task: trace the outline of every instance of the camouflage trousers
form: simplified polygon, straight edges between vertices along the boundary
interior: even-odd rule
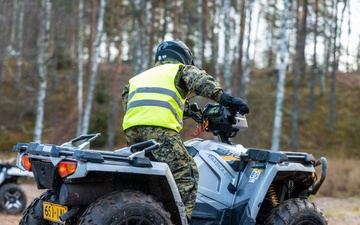
[[[159,127],[139,126],[130,128],[125,131],[128,146],[129,145],[151,139],[153,139],[160,144],[160,148],[152,151],[152,155],[156,158],[157,161],[167,163],[172,173],[176,183],[186,210],[187,216],[191,218],[192,211],[195,205],[199,176],[197,167],[193,158],[189,154],[181,139],[180,135],[178,132],[168,129]]]

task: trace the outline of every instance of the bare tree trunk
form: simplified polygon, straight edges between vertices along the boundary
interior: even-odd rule
[[[88,133],[90,120],[92,104],[94,93],[96,82],[96,77],[98,65],[97,59],[99,56],[99,52],[100,48],[101,38],[103,30],[103,20],[105,8],[105,1],[107,0],[102,0],[100,1],[99,12],[99,16],[97,26],[96,34],[96,38],[93,44],[94,52],[92,60],[92,65],[90,81],[88,93],[87,100],[84,113],[83,124],[83,128],[82,133],[84,134]]]
[[[142,44],[139,45],[138,43],[142,43],[143,39],[143,31],[142,12],[142,1],[140,0],[135,0],[134,4],[136,11],[139,16],[134,20],[135,24],[133,33],[135,42],[134,45],[134,56],[133,60],[134,74],[137,74],[144,70],[143,66],[142,55],[143,55],[142,50]]]
[[[350,55],[349,50],[350,41],[351,31],[351,15],[350,4],[350,0],[347,1],[348,17],[348,28],[347,39],[346,56],[346,72],[350,72],[349,55]]]
[[[276,99],[276,104],[274,122],[273,131],[272,144],[271,149],[274,150],[279,150],[280,143],[280,139],[282,123],[282,114],[284,94],[285,85],[286,71],[286,61],[285,63],[287,37],[286,32],[287,28],[286,27],[286,22],[288,18],[288,0],[284,0],[284,6],[282,20],[281,40],[280,51],[280,58],[279,73],[278,71],[279,77],[277,86]]]
[[[243,45],[245,33],[246,14],[246,10],[247,4],[246,5],[247,0],[241,0],[241,7],[240,12],[241,10],[240,28],[239,47],[239,55],[237,69],[237,75],[235,76],[233,76],[233,89],[235,90],[234,93],[237,96],[239,96],[245,92],[241,91],[244,87],[241,86],[241,82],[243,74],[243,67],[242,63],[243,59]]]
[[[3,18],[0,19],[0,30],[1,28],[0,37],[0,53],[1,51],[0,58],[0,83],[2,80],[3,76],[3,72],[4,64],[6,57],[7,53],[6,48],[8,40],[7,35],[9,31],[8,30],[6,17],[7,17],[9,9],[8,8],[8,3],[9,5],[10,1],[3,1],[1,14],[4,15]],[[1,84],[0,87],[1,89]]]
[[[154,57],[152,57],[153,55],[153,50],[152,46],[154,46],[154,42],[155,28],[154,22],[152,22],[150,23],[149,38],[149,45],[150,47],[148,49],[149,63],[154,63]],[[151,11],[151,16],[152,20],[155,20],[155,4],[154,0],[151,0],[151,6],[152,4]],[[176,38],[176,35],[174,35],[174,38]],[[177,32],[179,32],[178,30]]]
[[[44,12],[44,16],[42,26],[41,43],[39,55],[38,59],[39,69],[39,77],[40,81],[39,85],[37,101],[38,102],[37,109],[35,125],[34,134],[34,142],[41,142],[42,133],[43,125],[44,112],[45,104],[47,80],[46,78],[47,72],[47,66],[48,50],[49,40],[50,24],[51,4],[51,0],[43,0],[43,4],[45,8]]]
[[[250,77],[250,55],[251,35],[251,31],[252,27],[251,26],[252,20],[252,16],[253,4],[254,4],[253,0],[249,0],[249,9],[248,28],[247,46],[246,51],[246,58],[245,71],[242,77],[242,86],[241,84],[242,90],[242,96],[247,103],[248,100],[249,87]]]
[[[50,92],[52,96],[55,92],[56,88],[56,86],[57,68],[58,58],[59,40],[58,29],[55,28],[55,30],[53,40],[53,51],[51,63],[52,63],[52,69],[50,73],[51,74],[50,78]]]
[[[333,0],[332,3],[334,11],[333,28],[334,29],[332,33],[333,35],[333,43],[334,45],[332,55],[333,55],[332,70],[331,77],[330,92],[330,96],[329,117],[329,129],[332,130],[334,129],[335,109],[335,96],[336,98],[335,91],[336,83],[335,78],[336,80],[337,62],[337,57],[336,53],[337,49],[337,32],[338,28],[337,21],[337,15],[338,11],[337,8],[338,4],[338,0]],[[336,3],[333,2],[336,1]]]
[[[83,51],[82,53],[83,47],[83,39],[82,35],[83,23],[83,0],[78,0],[78,42],[77,51],[78,59],[77,57],[78,71],[78,78],[77,87],[78,85],[77,94],[77,107],[78,111],[77,118],[77,136],[81,135],[82,129],[83,104]]]
[[[16,30],[16,24],[17,24],[16,22],[18,14],[17,15],[17,10],[18,4],[19,6],[18,0],[13,0],[12,3],[13,3],[12,14],[12,21],[11,26],[10,41],[11,45],[14,45],[15,44]]]
[[[122,61],[122,42],[123,30],[125,19],[124,17],[125,7],[123,3],[123,0],[120,0],[119,18],[118,33],[120,40],[119,38],[117,46],[118,50],[118,53],[116,61],[117,62],[115,71],[114,76],[114,80],[112,90],[113,88],[113,98],[112,109],[111,120],[109,125],[108,140],[108,146],[109,150],[113,150],[115,141],[115,131],[119,108],[120,91],[121,83]]]
[[[174,24],[174,28],[173,33],[174,39],[178,39],[180,38],[179,31],[180,28],[179,23],[180,15],[179,11],[181,3],[179,0],[174,0],[175,9],[174,10],[174,18],[173,20]]]
[[[331,54],[332,38],[331,33],[332,35],[331,23],[329,23],[328,19],[324,19],[323,30],[324,28],[324,36],[325,40],[324,47],[325,47],[324,52],[325,55],[324,58],[322,65],[321,73],[320,78],[320,92],[322,96],[325,94],[326,88],[325,77],[328,71],[329,59]],[[327,11],[326,8],[326,1],[324,1],[323,4],[323,8],[324,8],[322,16],[325,18],[326,16]],[[326,32],[329,28],[329,35],[326,35]]]
[[[212,62],[214,66],[215,73],[214,74],[215,78],[217,79],[219,83],[222,83],[222,79],[220,75],[220,63],[218,62],[219,58],[219,46],[221,46],[219,40],[219,33],[221,21],[222,4],[221,6],[222,1],[218,0],[214,0],[213,10],[214,18],[211,29],[212,33],[212,44],[213,42],[212,49]]]
[[[23,28],[24,8],[24,4],[25,4],[24,0],[19,0],[19,12],[18,31],[17,36],[18,50],[17,69],[17,78],[16,87],[17,91],[21,91],[21,82],[22,76],[23,56]]]
[[[358,44],[357,53],[356,60],[357,70],[359,73],[360,69],[360,34],[358,40],[359,40]]]
[[[325,93],[326,89],[325,79],[325,76],[327,72],[328,62],[330,54],[330,48],[331,38],[325,37],[325,44],[324,42],[325,47],[324,51],[325,55],[322,66],[320,77],[320,93],[322,97]]]
[[[207,29],[209,22],[209,15],[208,0],[203,0],[203,3],[202,7],[203,7],[202,11],[203,16],[202,21],[202,28],[201,32],[203,33],[202,36],[202,44],[201,53],[202,63],[203,67],[205,67],[204,62],[205,64],[205,46],[208,35],[208,29]]]
[[[300,36],[301,40],[300,55],[301,53],[300,63],[300,67],[301,81],[305,83],[306,67],[305,51],[306,45],[307,27],[307,23],[308,5],[308,0],[302,0],[302,7],[301,26],[301,34]]]
[[[185,29],[189,23],[188,18],[188,16],[180,16],[179,19],[179,27],[180,31],[185,30]],[[185,5],[186,0],[179,0],[181,1],[179,9],[180,11],[180,15],[181,15],[185,14],[186,8],[186,3]],[[188,36],[187,32],[180,32],[179,36],[180,40],[186,40],[186,39]]]
[[[269,22],[267,28],[268,32],[263,33],[264,36],[265,34],[265,41],[266,39],[268,49],[265,50],[266,60],[266,66],[270,69],[275,69],[277,55],[277,51],[275,49],[277,40],[276,39],[276,33],[277,11],[276,3],[273,3],[269,5],[270,7],[265,6],[264,12],[265,16],[263,17],[268,18]]]
[[[231,78],[232,80],[231,71],[231,63],[229,58],[230,46],[230,42],[229,44],[230,38],[230,21],[229,17],[230,9],[230,0],[224,0],[224,26],[225,30],[224,47],[224,86],[225,86],[224,90],[230,94],[231,94],[232,90],[231,89]]]
[[[151,67],[153,56],[152,58],[153,55],[149,49],[152,49],[152,45],[148,44],[150,43],[150,35],[152,20],[152,10],[153,6],[150,0],[147,0],[146,3],[146,8],[145,12],[146,16],[145,25],[145,34],[143,39],[144,45],[143,43],[144,49],[142,49],[143,53],[142,55],[143,59],[143,65],[142,69],[143,71]]]
[[[107,31],[105,31],[107,35],[107,41],[106,39],[107,47],[107,62],[110,63],[111,59],[111,50],[110,52],[111,45],[113,41],[113,37],[114,21],[114,1],[110,1],[108,16],[108,22]],[[117,11],[116,14],[117,16]]]
[[[161,40],[163,41],[165,40],[165,36],[167,32],[167,27],[168,23],[167,19],[169,8],[168,10],[169,4],[167,1],[168,0],[163,0],[163,20],[161,32]]]
[[[293,63],[293,86],[292,119],[292,137],[291,146],[293,151],[297,151],[298,149],[298,96],[299,92],[298,87],[298,76],[300,71],[301,65],[300,66],[302,54],[301,48],[302,48],[301,44],[302,40],[301,34],[302,36],[301,27],[301,15],[302,17],[300,10],[300,0],[297,0],[296,26],[296,42],[295,57]]]
[[[88,47],[89,45],[89,53],[88,51],[89,56],[87,64],[87,70],[85,75],[87,79],[88,78],[92,67],[91,62],[92,64],[93,55],[94,53],[93,44],[95,40],[96,30],[96,21],[98,9],[98,0],[93,0],[92,3],[93,6],[92,9],[90,31],[89,42]]]
[[[256,28],[254,40],[254,45],[253,58],[255,59],[257,56],[257,51],[258,35],[259,27],[260,19],[262,18],[263,14],[263,7],[261,3],[260,7],[258,15],[257,14]]]
[[[204,43],[202,42],[203,40],[203,34],[202,30],[203,24],[203,19],[202,0],[197,0],[197,5],[196,9],[197,13],[197,27],[196,36],[197,42],[195,50],[195,64],[200,68],[204,67],[203,66],[203,62],[202,59],[203,51],[202,53]]]
[[[333,52],[333,57],[332,68],[330,89],[330,103],[329,124],[329,128],[330,130],[334,130],[335,126],[335,117],[336,111],[335,113],[336,91],[336,73],[338,68],[340,51],[340,43],[337,43],[338,37],[340,41],[341,36],[341,32],[342,20],[341,18],[340,24],[338,26],[338,20],[337,16],[338,10],[338,6],[339,0],[336,0],[335,5],[333,1],[333,6],[335,9],[334,22],[333,20],[334,25],[333,38],[334,45]],[[345,10],[346,6],[346,2],[345,1],[344,7],[342,11],[342,18]]]
[[[318,30],[317,32],[318,26],[318,14],[319,4],[319,0],[315,0],[315,15],[314,34],[314,39],[313,58],[313,64],[311,70],[310,89],[309,108],[310,110],[314,110],[315,104],[315,86],[316,78],[315,73],[317,66],[317,38]]]

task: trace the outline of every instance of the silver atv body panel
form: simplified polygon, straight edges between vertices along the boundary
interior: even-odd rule
[[[311,162],[313,159],[310,155],[307,163],[292,162],[287,156],[287,154],[295,154],[296,157],[307,157],[309,154],[301,153],[287,153],[256,149],[246,149],[241,145],[232,145],[212,140],[193,139],[185,142],[185,144],[194,158],[199,170],[199,185],[196,206],[193,213],[193,220],[206,218],[210,220],[218,221],[219,213],[223,213],[222,217],[224,218],[221,224],[229,224],[225,221],[240,221],[243,224],[255,224],[260,207],[263,202],[267,192],[276,175],[282,171],[286,171],[286,173],[299,171],[311,174],[315,171]],[[245,168],[241,168],[241,155],[249,157],[249,153],[254,159],[244,164]],[[229,212],[229,209],[234,209],[238,207],[237,213]],[[233,217],[240,217],[236,219]]]
[[[120,185],[109,185],[91,180],[95,173],[101,176],[114,176],[114,178],[124,175],[127,183],[136,182],[141,183],[143,179],[158,179],[167,190],[172,191],[166,195],[171,196],[177,210],[176,212],[182,225],[187,223],[185,210],[179,192],[172,174],[167,164],[159,162],[154,162],[145,157],[145,152],[141,152],[131,153],[129,148],[125,148],[114,151],[109,151],[82,149],[75,147],[33,143],[27,144],[19,143],[16,148],[19,152],[17,162],[17,166],[23,170],[25,169],[20,160],[24,154],[28,154],[32,160],[33,172],[39,189],[51,189],[58,185],[59,191],[59,203],[66,206],[86,205],[104,193],[109,193],[115,190]],[[54,168],[58,168],[59,164],[65,161],[74,161],[77,165],[74,173],[62,179],[61,183],[56,184],[53,180]],[[89,184],[83,181],[90,178]],[[122,180],[113,182],[121,184]],[[36,162],[38,162],[38,168],[36,168]],[[78,193],[84,193],[87,197]]]

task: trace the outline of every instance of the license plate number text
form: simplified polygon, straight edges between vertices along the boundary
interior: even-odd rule
[[[64,224],[64,222],[60,220],[60,216],[68,211],[68,208],[65,206],[48,202],[43,201],[43,218],[51,221]]]

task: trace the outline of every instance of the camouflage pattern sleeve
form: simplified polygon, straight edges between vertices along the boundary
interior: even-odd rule
[[[197,95],[208,98],[217,102],[221,101],[220,100],[221,95],[223,91],[219,84],[212,76],[208,74],[203,70],[198,69],[196,66],[186,65],[182,67],[182,79],[185,81],[187,89],[191,92],[193,92]]]
[[[128,98],[129,90],[129,84],[128,84],[124,86],[122,94],[122,99],[123,109],[125,113],[126,111]]]

